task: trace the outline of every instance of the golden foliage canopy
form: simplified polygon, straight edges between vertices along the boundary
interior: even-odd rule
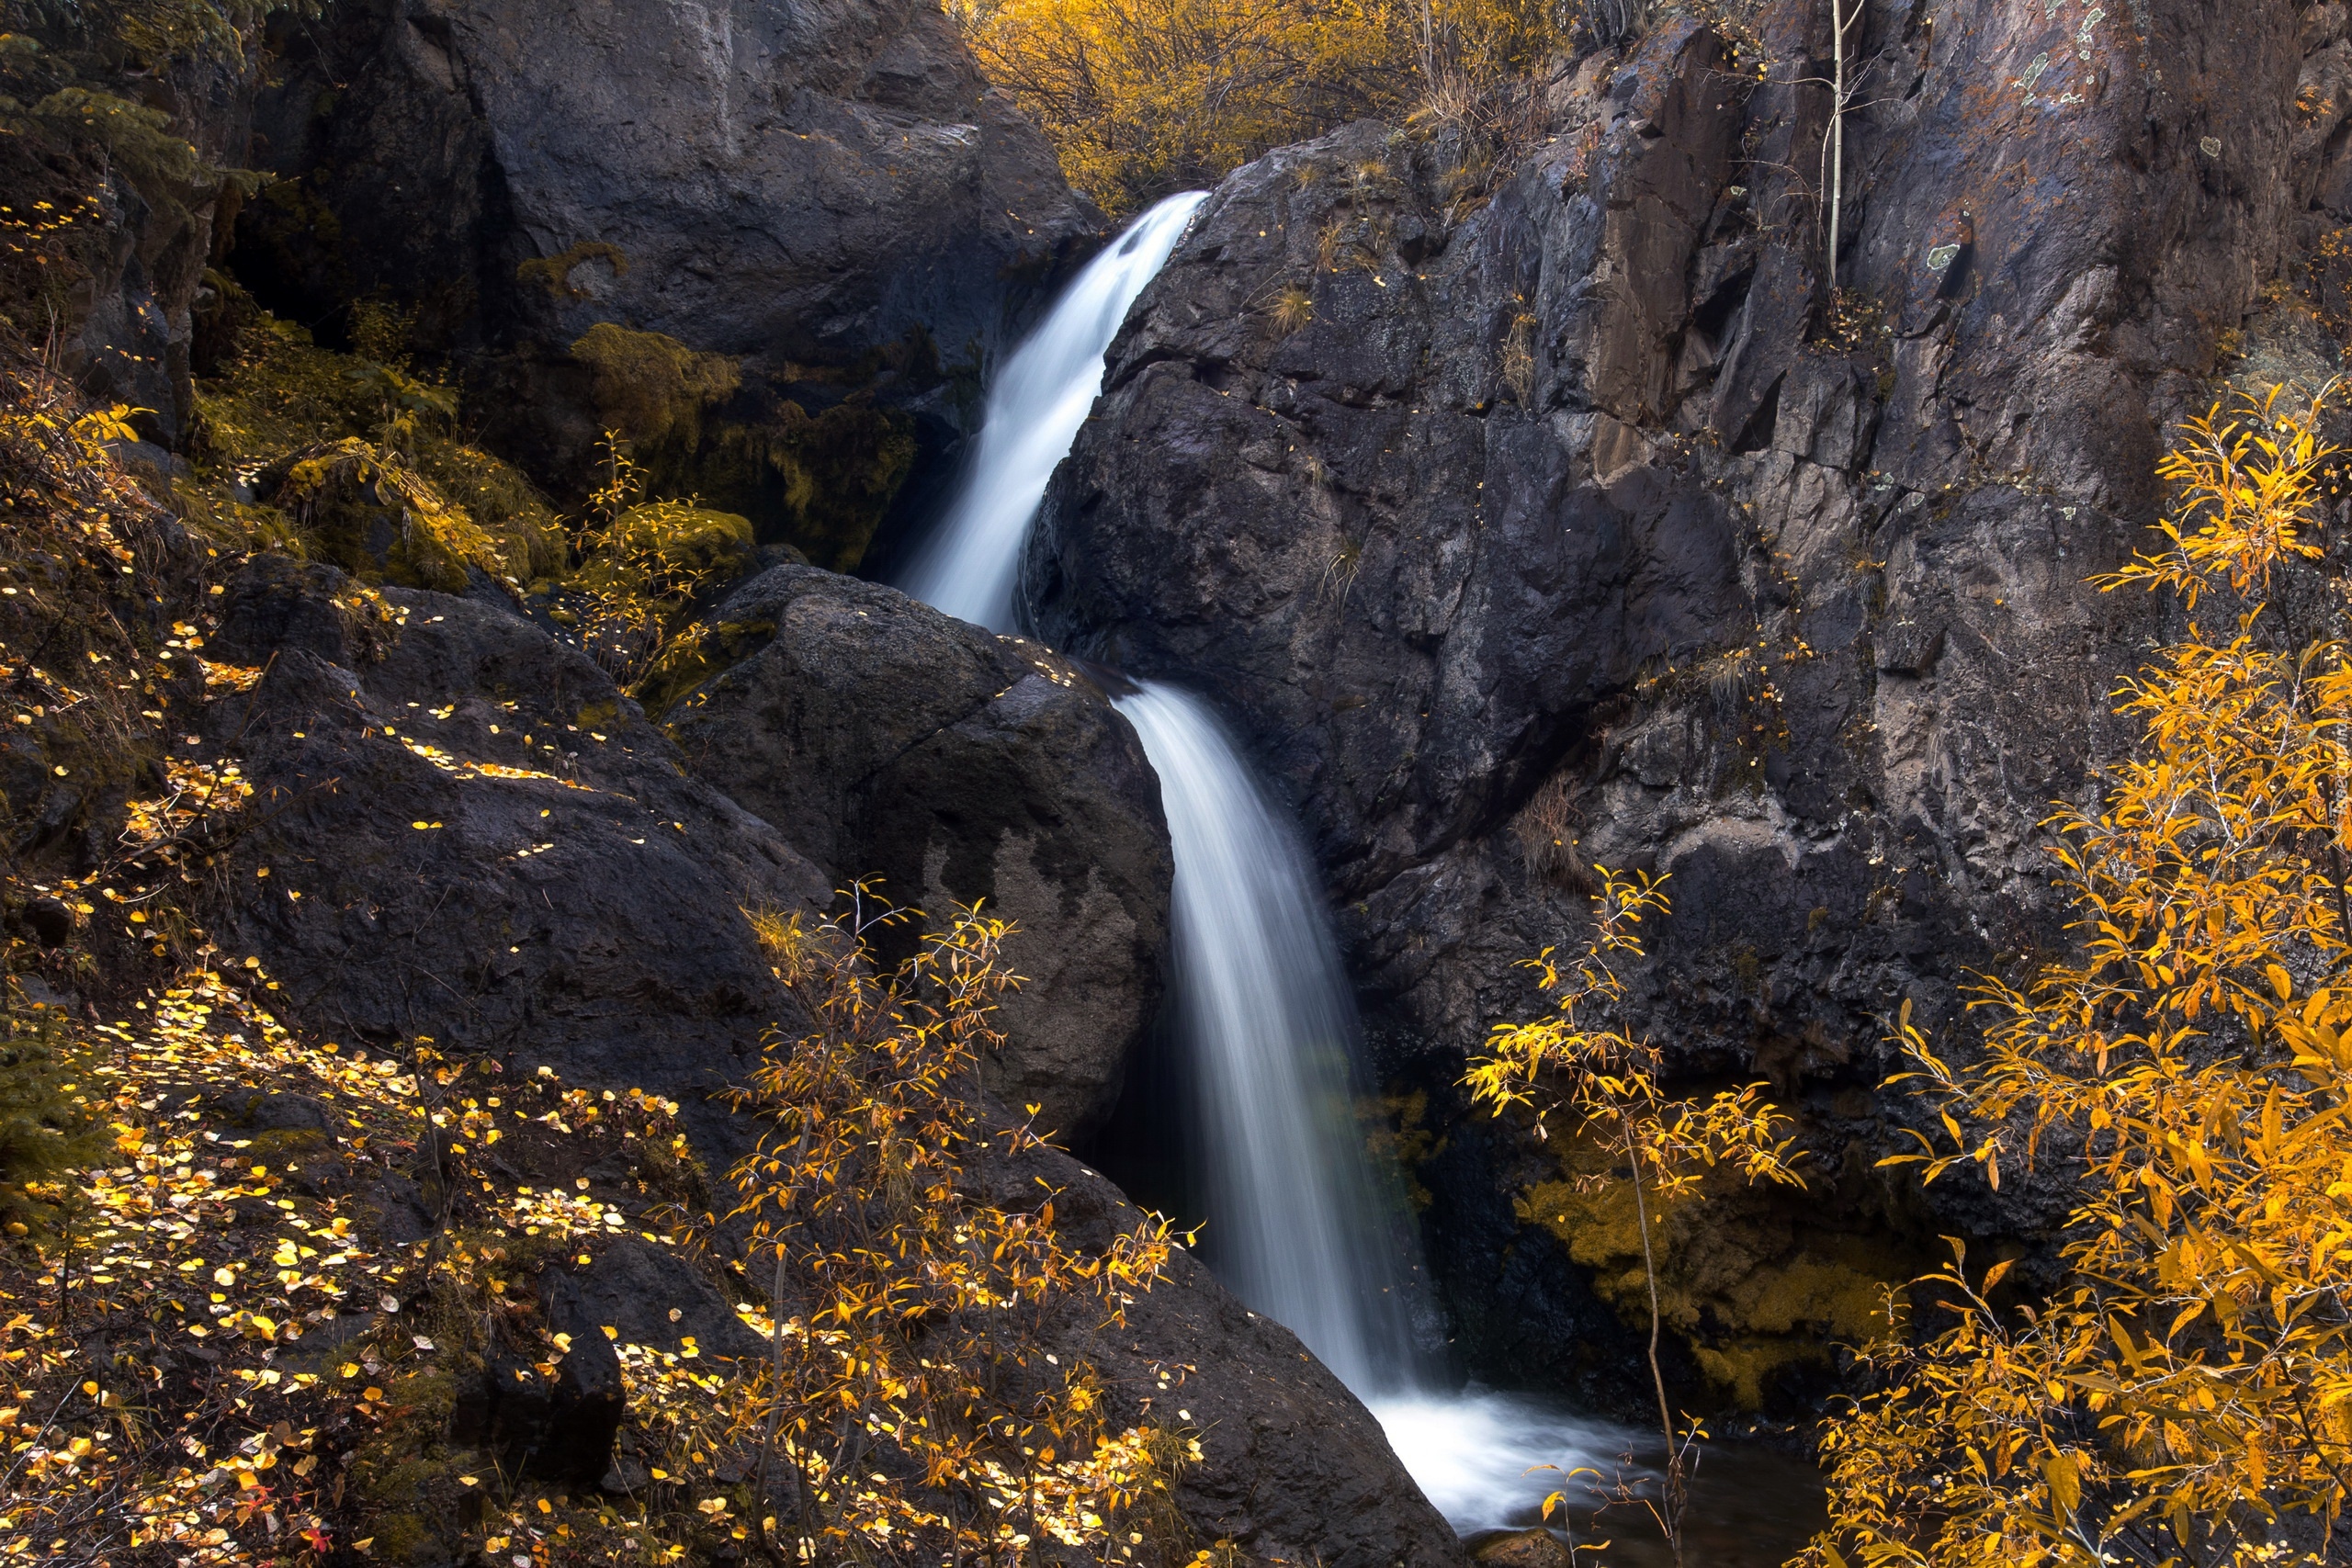
[[[1457,118],[1544,71],[1580,17],[1581,6],[1545,0],[951,0],[950,7],[991,79],[1010,93],[1054,141],[1069,179],[1116,215],[1180,190],[1204,187],[1274,146],[1308,139],[1356,118]]]
[[[2352,1454],[2352,993],[2346,850],[2352,829],[2352,670],[2340,637],[2306,629],[2343,614],[2310,615],[2316,542],[2323,472],[2335,455],[2319,433],[2326,397],[2290,405],[2276,394],[2190,422],[2160,469],[2178,495],[2161,547],[2098,583],[2171,593],[2192,615],[2186,635],[2118,691],[2118,710],[2142,721],[2137,754],[2109,772],[2096,813],[2061,807],[2051,821],[2084,946],[2021,988],[1993,978],[1973,998],[1981,1054],[1964,1066],[1945,1062],[1905,1010],[1900,1027],[1945,1138],[1887,1162],[1922,1162],[1929,1180],[1960,1168],[1997,1188],[2005,1172],[2048,1168],[2075,1185],[2060,1247],[2067,1276],[2046,1302],[2007,1311],[1991,1298],[2007,1263],[1972,1281],[1957,1242],[1951,1267],[1915,1286],[1948,1325],[1920,1343],[1880,1345],[1865,1357],[1879,1383],[1823,1440],[1833,1472],[1832,1527],[1810,1550],[1809,1564],[2230,1564],[2332,1560]],[[2273,601],[2292,589],[2300,610],[2290,621]]]

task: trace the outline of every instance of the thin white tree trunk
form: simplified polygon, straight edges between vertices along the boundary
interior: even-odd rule
[[[1833,23],[1833,101],[1829,130],[1830,160],[1826,265],[1830,290],[1834,294],[1838,287],[1838,256],[1841,217],[1843,151],[1843,117],[1847,105],[1845,34],[1850,19],[1840,0],[1829,0]],[[1857,12],[1861,0],[1854,0]]]

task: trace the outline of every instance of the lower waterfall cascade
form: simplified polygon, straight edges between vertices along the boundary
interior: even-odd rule
[[[1159,782],[1173,851],[1173,1023],[1198,1126],[1191,1156],[1206,1189],[1206,1259],[1244,1303],[1289,1327],[1371,1410],[1422,1492],[1459,1533],[1537,1524],[1548,1493],[1580,1495],[1577,1470],[1639,1491],[1655,1474],[1627,1456],[1657,1440],[1524,1396],[1447,1386],[1414,1340],[1407,1284],[1418,1272],[1418,1241],[1394,1196],[1394,1173],[1374,1170],[1351,1100],[1358,1032],[1352,995],[1311,863],[1296,829],[1257,779],[1208,702],[1171,683],[1118,676],[1113,702],[1134,727]],[[996,378],[969,470],[899,584],[912,596],[1001,634],[1016,633],[1019,562],[1046,484],[1100,391],[1104,355],[1129,309],[1175,249],[1206,193],[1188,193],[1158,203],[1083,270]]]
[[[1160,783],[1176,865],[1172,917],[1178,1030],[1194,1089],[1213,1265],[1231,1290],[1294,1331],[1358,1395],[1414,1386],[1416,1359],[1399,1261],[1350,1105],[1353,1002],[1306,863],[1291,829],[1250,776],[1231,739],[1202,699],[1161,682],[1141,682],[1114,702],[1136,728]]]

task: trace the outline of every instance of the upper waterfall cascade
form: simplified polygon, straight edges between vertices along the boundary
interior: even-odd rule
[[[1081,271],[1045,320],[1011,356],[989,389],[972,464],[944,518],[918,552],[900,584],[910,594],[957,617],[1001,633],[1016,631],[1015,589],[1023,547],[1052,472],[1067,453],[1100,390],[1105,353],[1133,302],[1163,265],[1207,193],[1193,192],[1170,197],[1153,207]]]
[[[1203,698],[1165,682],[1140,681],[1114,700],[1135,728],[1159,782],[1173,851],[1173,1010],[1200,1135],[1193,1154],[1206,1187],[1208,1250],[1220,1277],[1246,1303],[1289,1327],[1379,1418],[1400,1459],[1447,1519],[1462,1530],[1526,1520],[1558,1478],[1529,1466],[1586,1464],[1601,1452],[1607,1430],[1505,1395],[1450,1393],[1432,1386],[1414,1346],[1405,1282],[1415,1273],[1419,1248],[1371,1159],[1351,1099],[1358,1027],[1351,990],[1312,865],[1293,825],[1254,777],[1232,738]],[[1100,392],[1104,355],[1132,304],[1171,254],[1205,195],[1191,192],[1159,203],[1081,272],[1035,333],[1012,355],[989,394],[971,469],[903,584],[915,598],[1003,634],[1019,630],[1015,590],[1021,555],[1047,483]]]

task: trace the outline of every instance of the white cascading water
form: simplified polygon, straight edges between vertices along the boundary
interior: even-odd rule
[[[1413,1342],[1406,1287],[1418,1258],[1370,1162],[1349,1093],[1357,1028],[1352,996],[1312,868],[1294,829],[1255,781],[1234,742],[1205,701],[1165,682],[1139,682],[1114,702],[1135,728],[1159,781],[1175,866],[1171,915],[1176,1019],[1182,1059],[1193,1079],[1210,1253],[1220,1279],[1249,1305],[1289,1327],[1374,1413],[1401,1461],[1445,1518],[1460,1531],[1532,1523],[1550,1490],[1580,1491],[1569,1471],[1619,1472],[1623,1435],[1518,1396],[1433,1387]]]
[[[1160,783],[1176,868],[1171,910],[1177,1018],[1186,1065],[1194,1080],[1211,1252],[1222,1280],[1249,1304],[1288,1326],[1359,1396],[1397,1392],[1418,1383],[1404,1284],[1410,1272],[1398,1255],[1351,1104],[1350,1047],[1355,1030],[1352,1000],[1303,848],[1254,781],[1215,714],[1196,696],[1163,683],[1142,682],[1114,702],[1135,728]]]
[[[946,513],[905,573],[904,591],[950,615],[1002,634],[1017,630],[1014,594],[1023,546],[1053,470],[1067,454],[1099,390],[1105,353],[1136,296],[1159,271],[1207,193],[1193,192],[1168,197],[1149,209],[1080,272],[1041,325],[1009,358],[988,394],[972,466]]]
[[[1139,682],[1114,701],[1133,725],[1159,777],[1173,849],[1175,1010],[1197,1103],[1209,1237],[1221,1279],[1248,1304],[1289,1327],[1375,1413],[1402,1462],[1458,1530],[1533,1522],[1540,1501],[1573,1466],[1605,1464],[1615,1433],[1510,1395],[1442,1391],[1428,1382],[1415,1351],[1404,1287],[1415,1262],[1371,1167],[1349,1095],[1357,1027],[1351,996],[1313,870],[1295,830],[1258,783],[1211,708],[1199,697],[1162,682]],[[1015,594],[1019,561],[1046,484],[1100,392],[1104,355],[1133,301],[1166,262],[1205,193],[1166,198],[1083,270],[1034,334],[1012,356],[990,391],[971,470],[934,534],[906,575],[906,591],[944,611],[1003,634],[1018,631]]]

